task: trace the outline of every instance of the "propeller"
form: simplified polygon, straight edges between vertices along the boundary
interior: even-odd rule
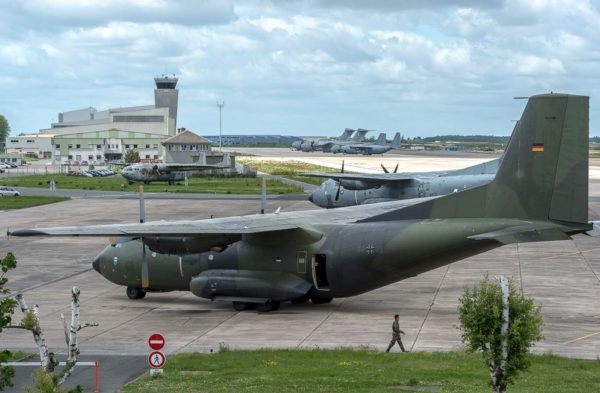
[[[382,164],[380,164],[385,174],[386,173],[390,173],[388,169]],[[399,167],[399,163],[397,163],[393,171],[393,173],[397,173],[397,171]]]
[[[339,199],[341,187],[341,179],[338,179],[338,186],[335,198],[336,203]],[[342,175],[344,172],[345,160],[342,161],[341,171]]]
[[[142,286],[141,284],[142,289],[147,289],[149,286],[149,271],[148,264],[146,256],[146,247],[143,240],[143,237],[140,237],[140,241],[142,246],[141,273],[141,278]],[[144,190],[143,185],[140,185],[139,190],[140,200],[139,198],[140,208],[140,215],[139,220],[142,225],[145,221],[145,209]]]

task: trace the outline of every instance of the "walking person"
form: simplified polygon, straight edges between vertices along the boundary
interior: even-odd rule
[[[406,352],[400,337],[401,333],[402,335],[406,334],[399,328],[399,316],[397,313],[394,317],[394,321],[392,327],[393,332],[392,337],[392,339],[386,351],[387,352],[389,352],[396,342],[398,343],[402,351],[402,352]]]

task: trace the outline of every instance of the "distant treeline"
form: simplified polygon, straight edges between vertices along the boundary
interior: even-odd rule
[[[408,142],[419,143],[446,142],[454,142],[477,143],[501,143],[503,144],[507,142],[510,136],[501,136],[479,135],[438,135],[440,136],[427,137],[423,137],[407,138]],[[590,142],[600,143],[600,136],[595,136],[590,138]]]

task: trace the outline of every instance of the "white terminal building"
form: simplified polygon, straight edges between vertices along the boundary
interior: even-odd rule
[[[176,135],[177,125],[178,91],[176,87],[178,79],[174,77],[163,76],[155,79],[154,105],[115,108],[99,111],[91,107],[58,113],[58,122],[52,123],[50,128],[42,129],[36,134],[7,137],[6,149],[7,153],[16,153],[39,158],[50,158],[57,163],[88,161],[90,164],[123,159],[126,150],[138,150],[141,159],[164,160],[164,148],[161,141]]]

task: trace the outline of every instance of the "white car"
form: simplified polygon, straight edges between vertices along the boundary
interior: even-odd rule
[[[0,186],[0,197],[3,196],[20,196],[20,192],[10,187],[4,186]]]

